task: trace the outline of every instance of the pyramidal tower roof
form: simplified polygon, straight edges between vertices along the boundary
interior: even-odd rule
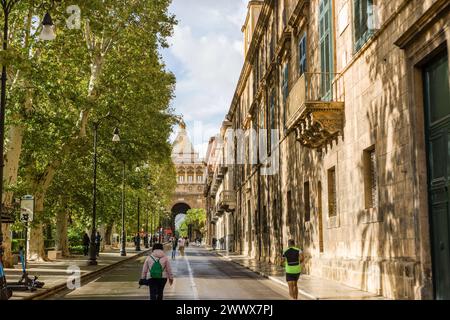
[[[182,124],[172,146],[172,159],[174,163],[195,163],[200,161],[198,152],[196,152],[189,138],[186,128],[185,124]]]

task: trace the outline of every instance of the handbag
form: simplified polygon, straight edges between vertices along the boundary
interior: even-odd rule
[[[139,286],[149,286],[150,282],[150,279],[140,279],[139,282]]]

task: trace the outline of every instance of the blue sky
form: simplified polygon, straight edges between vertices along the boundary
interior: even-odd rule
[[[246,14],[247,0],[174,0],[169,11],[176,15],[178,22],[173,36],[170,40],[170,48],[162,51],[163,58],[169,70],[176,74],[177,80],[176,97],[172,104],[178,114],[183,114],[193,144],[203,158],[210,137],[218,133],[222,122],[229,108],[239,76],[243,61],[243,39],[241,30]]]

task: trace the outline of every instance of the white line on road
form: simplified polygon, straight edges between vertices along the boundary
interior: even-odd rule
[[[199,300],[198,292],[197,287],[194,280],[193,272],[188,259],[186,255],[185,254],[184,258],[187,264],[190,281],[194,298],[194,300]]]

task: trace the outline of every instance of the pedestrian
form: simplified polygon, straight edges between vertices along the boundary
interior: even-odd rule
[[[140,243],[140,238],[139,233],[136,233],[133,239],[134,244],[136,248],[137,248]]]
[[[216,250],[217,243],[217,239],[214,237],[212,240],[212,244],[213,250]]]
[[[147,249],[149,244],[149,242],[148,244],[149,238],[148,233],[145,233],[144,237],[143,241],[144,239],[144,245]]]
[[[95,239],[96,252],[97,256],[99,256],[101,243],[102,239],[102,238],[99,232],[97,231]]]
[[[189,241],[188,237],[185,237],[185,247],[187,248],[189,245]]]
[[[181,237],[178,241],[178,245],[181,257],[182,256],[184,256],[185,246],[186,241],[184,237]]]
[[[170,263],[168,258],[165,254],[163,249],[163,245],[159,243],[153,244],[152,252],[149,257],[145,260],[144,265],[142,270],[141,279],[139,282],[140,285],[148,283],[150,292],[150,300],[163,300],[164,293],[164,289],[168,280],[170,285],[174,284],[173,283],[173,275]]]
[[[288,284],[290,297],[291,296],[294,300],[298,300],[298,281],[301,273],[302,267],[301,269],[301,264],[304,260],[303,254],[301,249],[297,248],[294,240],[289,240],[288,243],[289,248],[284,251],[283,256],[283,261],[285,266],[286,276],[286,280]]]
[[[172,259],[174,260],[176,257],[176,252],[178,244],[178,239],[175,237],[173,237],[172,240]]]
[[[89,235],[85,232],[83,236],[83,252],[84,256],[88,256],[89,250],[90,240]]]

